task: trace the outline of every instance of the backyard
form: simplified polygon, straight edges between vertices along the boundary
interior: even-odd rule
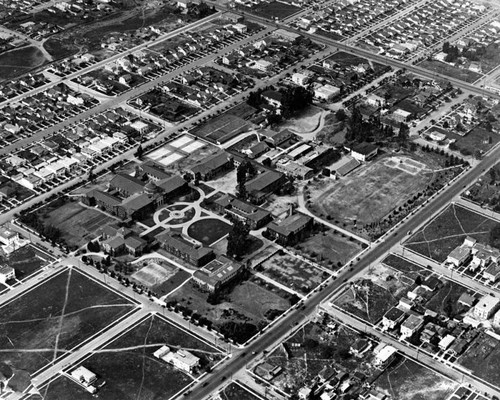
[[[444,211],[418,231],[404,244],[407,248],[421,255],[432,259],[440,263],[444,262],[452,250],[463,243],[464,239],[468,236],[475,238],[480,243],[488,244],[490,232],[499,223],[452,202]]]
[[[134,310],[133,304],[123,297],[88,278],[74,269],[69,269],[46,281],[32,290],[13,300],[0,308],[0,348],[4,350],[3,361],[16,368],[33,374],[41,368],[52,363],[70,349],[78,345],[117,319]],[[13,346],[15,350],[9,351]]]

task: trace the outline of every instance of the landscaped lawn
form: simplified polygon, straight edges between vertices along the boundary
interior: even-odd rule
[[[14,348],[15,350],[2,352],[2,361],[17,369],[25,370],[32,374],[65,354],[64,350],[69,350],[82,342],[117,319],[133,310],[133,304],[123,297],[99,284],[74,269],[69,269],[46,281],[36,288],[25,293],[0,308],[0,349],[6,350]],[[34,352],[24,352],[25,348]]]
[[[231,229],[231,225],[219,219],[211,218],[205,218],[194,222],[189,226],[187,231],[189,236],[196,240],[200,241],[203,245],[208,246],[217,241],[229,233]]]
[[[489,236],[491,229],[499,224],[493,220],[483,216],[456,204],[452,203],[443,212],[417,232],[405,243],[405,247],[438,262],[444,262],[451,251],[462,243],[467,236],[471,236],[481,243],[488,244]]]
[[[459,384],[407,358],[400,357],[393,362],[375,382],[376,386],[384,391],[386,395],[394,399],[403,400],[446,400],[456,390]]]

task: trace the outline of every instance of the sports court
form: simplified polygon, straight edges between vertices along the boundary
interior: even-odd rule
[[[167,166],[183,158],[184,157],[182,154],[176,153],[172,153],[167,156],[160,159],[157,159],[156,161],[163,165]]]
[[[187,153],[191,153],[205,146],[205,143],[199,141],[195,141],[182,148],[182,151]]]
[[[159,284],[165,281],[171,277],[177,272],[177,268],[164,263],[161,263],[165,265],[160,265],[155,262],[150,262],[149,264],[138,271],[131,276],[134,279],[149,287]]]
[[[181,148],[187,144],[193,141],[193,138],[190,137],[186,135],[184,135],[180,137],[169,143],[168,144],[173,147],[177,148]]]

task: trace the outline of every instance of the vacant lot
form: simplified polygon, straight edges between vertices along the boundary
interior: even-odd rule
[[[6,263],[16,270],[16,278],[20,280],[23,279],[39,270],[43,266],[47,264],[49,257],[38,250],[31,245],[27,245],[11,253],[8,258]]]
[[[75,246],[79,247],[86,244],[90,240],[96,237],[97,230],[116,221],[118,221],[93,208],[87,207],[75,201],[67,201],[62,204],[59,202],[52,202],[40,209],[37,214],[45,226],[53,225],[62,231],[62,236],[69,246]]]
[[[464,136],[461,136],[455,133],[451,132],[446,133],[447,138],[455,140],[455,143],[460,151],[466,151],[462,154],[474,154],[477,150],[484,154],[497,144],[500,140],[500,135],[497,133],[487,131],[480,127],[476,127]]]
[[[219,393],[221,400],[258,400],[262,397],[258,397],[242,386],[235,382],[233,382],[227,386],[219,391]]]
[[[93,400],[95,397],[82,387],[69,378],[63,375],[62,375],[44,387],[40,389],[40,395],[35,394],[29,397],[28,400],[65,400],[69,399],[88,400]]]
[[[25,370],[32,374],[44,366],[48,365],[71,349],[120,317],[133,310],[133,305],[124,298],[100,285],[75,270],[70,269],[45,282],[32,290],[15,299],[0,309],[0,348],[4,350],[13,349],[3,353],[3,361],[16,368]],[[35,350],[30,353],[23,350]]]
[[[394,399],[403,400],[446,400],[455,391],[459,384],[429,369],[406,358],[400,357],[397,361],[393,362],[375,382],[375,385],[384,391],[386,395]]]
[[[338,297],[333,302],[335,305],[360,318],[373,324],[377,323],[387,311],[398,303],[399,299],[390,291],[368,279],[363,279],[357,281],[352,284]]]
[[[11,79],[27,72],[32,69],[42,65],[46,60],[42,52],[37,47],[29,46],[2,53],[0,56],[0,81],[2,80]]]
[[[267,3],[264,2],[256,6],[252,7],[252,12],[265,18],[270,18],[272,19],[277,18],[281,20],[301,11],[301,8],[288,3],[281,2],[275,1]]]
[[[458,68],[448,64],[438,61],[434,60],[430,61],[426,60],[419,64],[419,66],[429,70],[455,78],[470,83],[472,83],[479,79],[482,75],[467,69]]]
[[[392,211],[402,206],[417,193],[423,190],[431,182],[433,174],[424,170],[414,173],[408,172],[398,167],[400,163],[384,157],[380,157],[379,159],[353,171],[347,176],[337,181],[323,181],[313,182],[309,185],[307,198],[311,211],[321,216],[328,216],[332,219],[350,228],[362,228],[366,225],[377,224]]]
[[[444,315],[451,319],[452,319],[462,312],[468,310],[468,306],[467,308],[458,304],[458,300],[463,293],[473,294],[473,292],[468,290],[467,288],[453,281],[445,280],[443,286],[435,292],[433,296],[425,305],[426,308],[436,312],[441,315]]]
[[[274,255],[259,266],[257,270],[279,283],[293,290],[302,294],[306,294],[318,286],[329,275],[322,271],[299,259],[280,250]]]
[[[99,392],[99,398],[116,400],[141,399],[168,399],[183,389],[194,380],[191,376],[167,363],[154,357],[153,353],[163,345],[167,345],[174,351],[181,349],[188,349],[193,354],[200,358],[201,369],[194,374],[198,375],[207,367],[211,367],[222,358],[221,353],[214,347],[190,334],[186,331],[175,326],[158,316],[151,316],[112,342],[104,348],[97,351],[89,358],[84,361],[83,365],[108,382]]]
[[[493,227],[497,225],[495,221],[455,204],[451,204],[443,212],[417,232],[405,243],[406,247],[426,257],[428,257],[438,262],[444,262],[451,251],[462,243],[467,236],[471,236],[481,243],[488,243],[490,231]]]
[[[309,258],[329,269],[336,270],[346,263],[362,250],[362,244],[355,240],[342,234],[336,232],[331,230],[314,234],[295,246]]]
[[[188,228],[188,235],[204,244],[205,246],[209,246],[215,242],[219,240],[226,235],[231,231],[231,225],[219,219],[213,218],[205,218],[197,221],[191,224]]]
[[[431,274],[432,272],[428,270],[423,268],[419,265],[412,262],[399,256],[394,254],[391,254],[385,258],[382,263],[392,268],[401,272],[406,276],[411,279],[415,280],[419,276],[425,277]]]
[[[458,363],[471,370],[472,370],[473,374],[495,385],[497,385],[500,380],[500,370],[498,367],[500,359],[500,342],[491,336],[481,333],[473,342],[470,348],[459,358]]]

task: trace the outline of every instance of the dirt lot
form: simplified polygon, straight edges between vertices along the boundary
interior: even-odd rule
[[[405,243],[406,247],[426,257],[428,257],[438,262],[444,262],[451,251],[462,243],[467,236],[471,236],[481,243],[487,244],[489,239],[489,235],[492,228],[499,223],[456,204],[452,204],[443,211],[443,212],[417,232]]]
[[[406,358],[401,358],[396,361],[375,381],[375,385],[384,391],[386,395],[394,399],[403,400],[446,400],[456,390],[459,384],[444,377],[429,369]]]
[[[352,229],[356,227],[361,228],[365,225],[379,222],[394,209],[404,205],[409,198],[426,187],[432,179],[432,174],[422,170],[416,173],[407,172],[397,167],[400,163],[393,163],[391,167],[387,162],[392,159],[383,156],[360,167],[348,175],[338,180],[312,182],[308,187],[311,211],[319,215],[326,215]]]
[[[2,360],[15,368],[27,371],[32,374],[55,359],[63,355],[58,350],[69,350],[133,309],[133,305],[124,298],[100,285],[73,269],[60,274],[4,306],[0,310],[0,348],[5,350],[13,347],[18,350],[3,353]],[[33,352],[23,352],[24,349],[40,349]]]
[[[500,370],[498,367],[500,359],[500,345],[499,341],[483,333],[482,332],[474,341],[466,353],[459,358],[458,363],[473,371],[473,374],[495,385],[497,385],[500,380]]]
[[[328,275],[307,263],[296,258],[280,250],[274,255],[259,266],[257,270],[279,283],[293,290],[305,295],[318,286]]]

